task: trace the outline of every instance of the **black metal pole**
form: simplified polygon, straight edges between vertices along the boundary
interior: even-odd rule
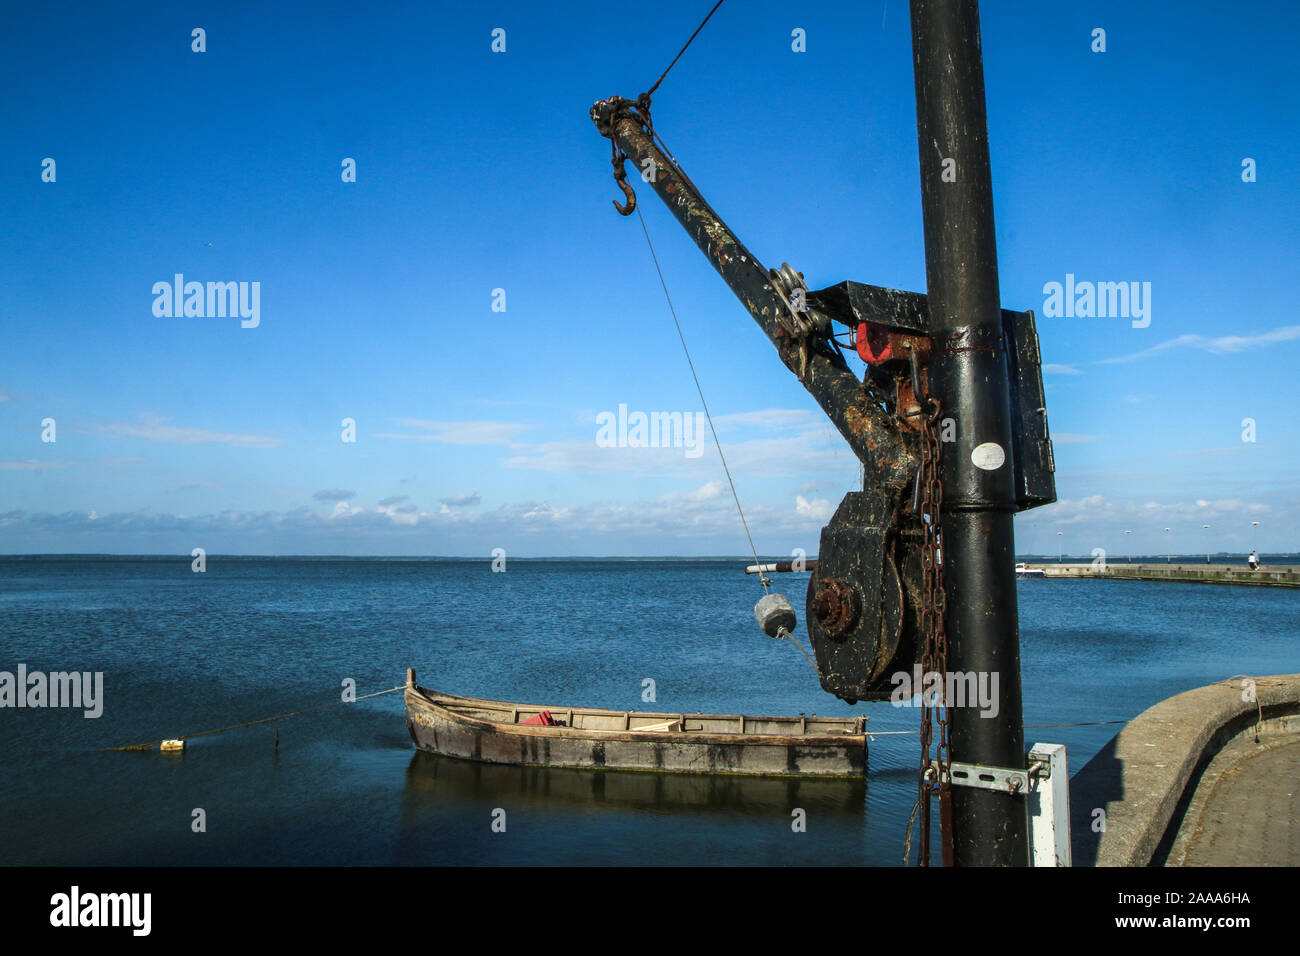
[[[1009,768],[1025,767],[1013,536],[1014,494],[1009,386],[1001,319],[978,7],[976,0],[910,0],[928,296],[935,351],[930,371],[930,390],[942,404],[942,417],[955,420],[955,441],[942,444],[943,513],[941,550],[947,601],[948,669],[989,679],[997,674],[996,713],[970,705],[950,710],[950,754],[954,761]],[[954,861],[958,866],[1025,865],[1029,864],[1025,797],[961,786],[953,788]]]

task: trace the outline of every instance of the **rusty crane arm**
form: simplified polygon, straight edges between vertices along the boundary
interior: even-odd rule
[[[816,291],[805,289],[802,276],[784,263],[779,271],[765,268],[711,208],[675,160],[656,144],[646,94],[636,101],[615,97],[595,103],[589,113],[599,132],[611,141],[615,175],[628,203],[615,205],[625,216],[635,209],[635,195],[626,181],[624,162],[631,160],[773,344],[782,361],[823,409],[864,467],[863,489],[847,493],[821,535],[818,561],[809,582],[806,619],[824,689],[851,702],[891,697],[890,672],[921,659],[925,579],[921,457],[924,429],[935,427],[939,405],[930,396],[931,359],[937,351],[1004,350],[1011,374],[1013,480],[1018,510],[1056,500],[1033,313],[1003,311],[997,343],[967,341],[962,329],[936,337],[926,295],[848,281]],[[868,365],[861,379],[852,371],[832,336],[832,321],[853,329],[856,352]],[[968,456],[973,438],[956,429],[957,453]]]
[[[612,140],[620,171],[623,159],[631,159],[637,170],[654,171],[646,183],[654,189],[776,348],[779,356],[823,409],[866,469],[866,484],[896,495],[912,481],[918,465],[918,455],[903,441],[896,419],[876,401],[830,342],[830,317],[815,307],[818,300],[804,289],[801,276],[785,265],[780,271],[766,269],[711,208],[678,165],[656,145],[646,117],[632,100],[615,97],[595,103],[590,114],[600,134]],[[629,201],[626,210],[630,213],[636,199],[625,185]]]

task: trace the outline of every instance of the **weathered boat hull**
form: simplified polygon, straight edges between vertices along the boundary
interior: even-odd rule
[[[440,755],[497,764],[612,770],[793,776],[862,777],[866,767],[866,739],[861,718],[780,718],[727,715],[656,714],[555,707],[546,708],[568,726],[531,726],[516,722],[545,708],[442,694],[417,687],[410,676],[405,693],[408,732],[418,748]],[[640,731],[637,726],[679,722],[680,730]],[[737,724],[736,732],[715,732],[730,722]]]

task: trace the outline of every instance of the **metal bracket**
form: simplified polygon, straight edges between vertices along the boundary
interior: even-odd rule
[[[949,763],[951,785],[991,790],[1026,797],[1025,806],[1031,834],[1031,865],[1041,867],[1072,866],[1069,812],[1069,785],[1065,746],[1036,743],[1028,754],[1026,771],[954,762]],[[930,774],[938,775],[938,761],[932,760]],[[1053,782],[1053,764],[1059,778]]]
[[[992,790],[1012,794],[1029,793],[1032,784],[1050,778],[1050,769],[1043,761],[1035,760],[1029,769],[1022,770],[993,767],[975,764],[956,762],[949,762],[950,785]],[[931,768],[937,774],[939,770],[938,761],[931,760]]]

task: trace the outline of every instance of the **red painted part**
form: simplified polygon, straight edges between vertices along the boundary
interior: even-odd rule
[[[859,355],[866,363],[871,364],[886,361],[892,357],[892,350],[888,331],[885,327],[871,323],[858,323],[854,339],[854,344]]]
[[[521,725],[557,726],[557,722],[553,718],[549,711],[542,711],[541,713],[530,718],[520,721]]]

